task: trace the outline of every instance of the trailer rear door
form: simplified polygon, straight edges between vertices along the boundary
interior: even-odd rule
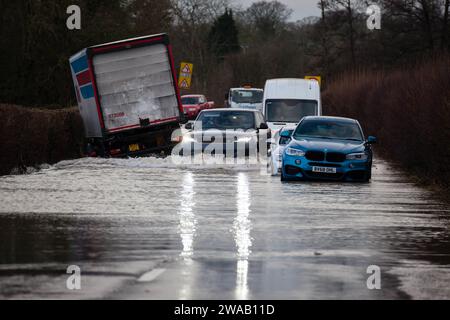
[[[106,130],[111,133],[140,127],[148,121],[152,124],[156,124],[173,121],[177,121],[180,115],[175,84],[173,78],[168,50],[166,44],[153,44],[151,45],[94,55],[93,60],[97,87]]]

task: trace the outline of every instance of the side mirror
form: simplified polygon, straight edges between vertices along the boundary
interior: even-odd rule
[[[376,144],[377,142],[377,138],[373,136],[369,136],[367,141],[369,145],[370,144]]]
[[[266,123],[262,123],[259,128],[261,130],[265,130],[269,129],[268,125]]]
[[[283,131],[280,133],[280,137],[287,138],[291,138],[291,135],[289,131]]]
[[[193,130],[193,126],[194,127],[192,122],[188,122],[185,126],[185,129],[188,130]]]

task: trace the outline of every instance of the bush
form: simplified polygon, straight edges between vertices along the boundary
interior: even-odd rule
[[[450,181],[450,146],[450,56],[444,56],[425,63],[419,63],[409,68],[405,68],[390,72],[369,72],[361,71],[342,76],[331,83],[324,94],[324,113],[353,117],[360,121],[367,134],[376,135],[380,141],[379,149],[385,157],[399,162],[407,169],[414,173],[425,182],[432,184],[437,183],[449,189]]]
[[[83,125],[77,108],[71,108],[55,110],[35,109],[27,108],[11,105],[0,104],[0,174],[9,174],[14,167],[24,168],[28,166],[33,166],[37,164],[46,163],[52,164],[62,160],[80,157],[83,138]]]

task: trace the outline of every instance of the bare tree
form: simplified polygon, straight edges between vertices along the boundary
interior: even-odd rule
[[[325,23],[325,14],[327,9],[329,5],[328,0],[320,0],[318,4],[318,6],[321,11],[321,15],[322,23]]]
[[[447,6],[447,17],[445,19],[445,9],[443,14],[441,8],[444,6],[439,5],[440,0],[411,0],[407,1],[401,0],[383,0],[382,2],[389,12],[392,17],[404,19],[402,20],[410,23],[412,30],[417,25],[419,29],[418,30],[424,35],[428,48],[433,52],[436,48],[436,38],[438,34],[438,24],[440,20],[443,19],[443,25],[446,28],[448,17],[448,0],[445,0],[444,7]],[[445,41],[445,36],[443,33],[440,39]],[[444,17],[440,18],[442,13]]]
[[[170,3],[170,0],[129,0],[127,10],[131,16],[134,30],[134,32],[144,34],[159,33],[165,31],[170,27],[172,19],[172,15]]]
[[[178,42],[178,54],[182,55],[182,59],[188,59],[196,64],[193,80],[194,87],[198,90],[205,90],[208,84],[210,74],[215,66],[215,57],[208,48],[207,43],[207,39],[210,27],[215,19],[222,14],[229,5],[229,0],[171,0],[172,14],[174,18],[173,29],[173,36]]]
[[[278,32],[291,16],[293,11],[283,4],[277,1],[267,2],[263,1],[253,3],[245,12],[244,16],[262,35],[267,36],[274,35]]]
[[[229,7],[230,1],[228,0],[170,0],[174,16],[176,18],[175,23],[182,24],[186,24],[191,26],[200,25],[207,23],[210,23],[216,18],[224,12],[225,8]]]
[[[441,36],[441,49],[445,49],[447,45],[448,29],[449,10],[450,4],[450,0],[445,0],[444,5],[444,11],[442,27]]]
[[[348,31],[349,47],[351,56],[351,60],[352,64],[356,64],[356,50],[355,41],[356,35],[355,22],[355,18],[357,3],[362,1],[352,0],[335,0],[331,3],[337,8],[343,8],[346,13],[346,17],[348,25]]]

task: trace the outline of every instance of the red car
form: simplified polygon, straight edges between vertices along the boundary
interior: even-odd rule
[[[202,110],[214,108],[214,102],[208,102],[205,96],[203,95],[185,95],[181,97],[181,99],[185,116],[189,119],[192,120],[192,119],[196,119],[198,115]]]

